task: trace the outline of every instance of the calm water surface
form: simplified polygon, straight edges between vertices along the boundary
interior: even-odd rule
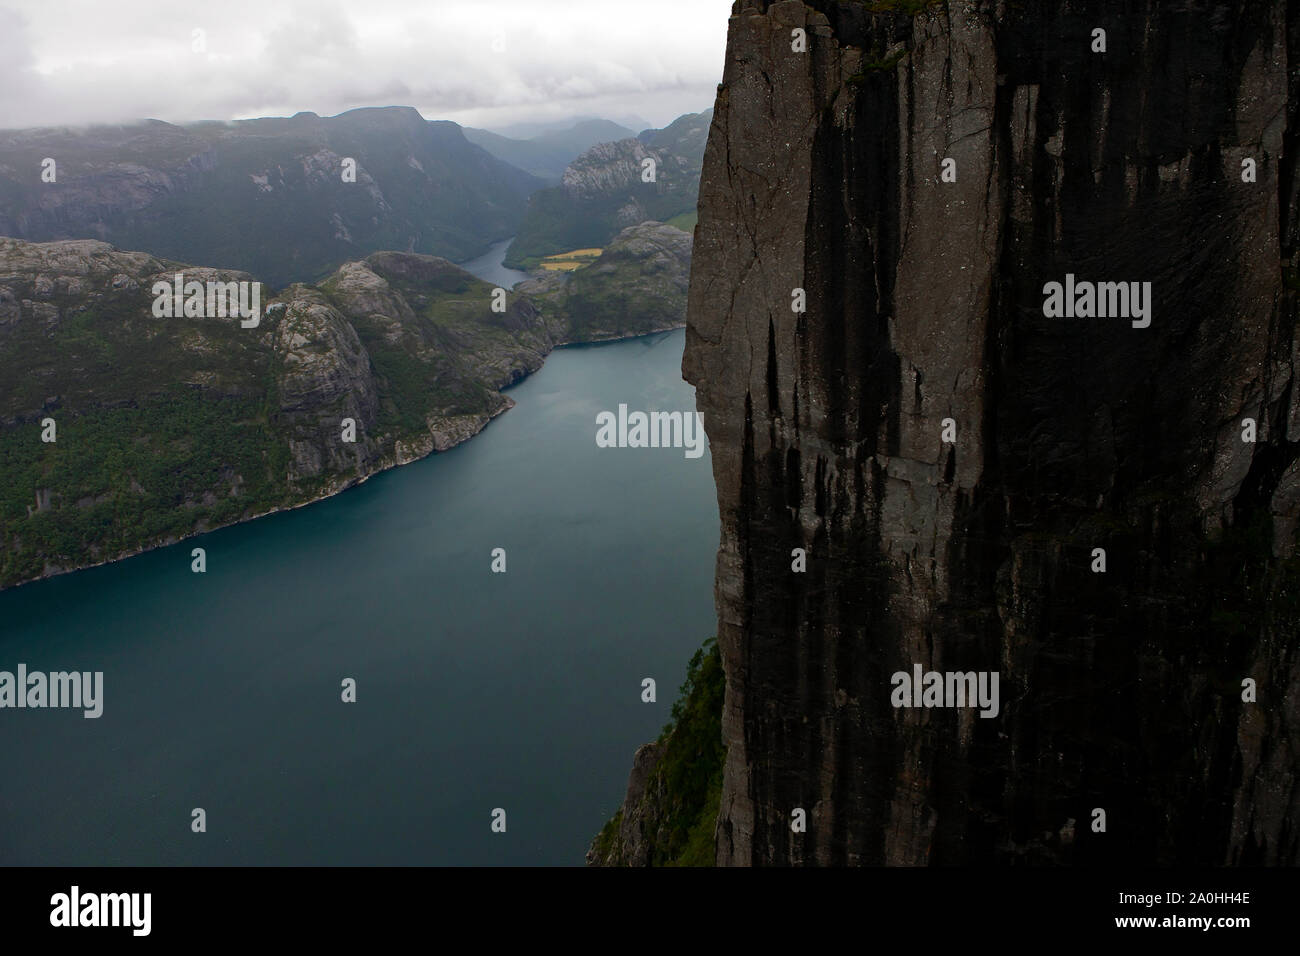
[[[518,405],[458,449],[380,475],[330,500],[213,533],[121,562],[0,593],[0,669],[104,671],[104,716],[89,721],[76,710],[0,710],[0,864],[575,864],[623,796],[633,751],[664,725],[691,652],[713,632],[712,579],[719,527],[708,454],[693,461],[674,449],[599,449],[594,442],[596,413],[624,402],[634,409],[694,410],[694,390],[680,379],[683,331],[556,352],[541,371],[510,391]],[[189,553],[195,545],[207,548],[208,573],[191,574]],[[657,678],[658,703],[640,702],[641,679]],[[490,552],[506,548],[507,573],[490,573]],[[340,681],[357,680],[357,703],[340,702]],[[207,833],[191,833],[191,809],[206,809]],[[507,810],[507,833],[490,832],[491,813]]]
[[[459,264],[463,268],[483,280],[507,289],[513,288],[515,284],[529,278],[528,273],[506,267],[501,263],[514,237],[492,245],[488,252],[481,257]]]

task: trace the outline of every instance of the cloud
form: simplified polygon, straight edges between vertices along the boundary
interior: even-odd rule
[[[97,0],[23,0],[0,6],[0,127],[117,122],[146,116],[175,122],[291,114],[305,109],[326,115],[361,106],[413,105],[427,117],[485,126],[577,115],[643,115],[657,125],[711,104],[721,73],[730,0],[364,0],[350,3],[295,0],[178,0],[123,0],[110,6]]]
[[[20,101],[32,95],[35,84],[32,68],[34,62],[31,52],[31,40],[26,19],[16,11],[0,7],[0,105],[9,100]]]

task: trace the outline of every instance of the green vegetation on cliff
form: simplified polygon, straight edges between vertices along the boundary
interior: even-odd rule
[[[720,800],[725,749],[722,742],[721,721],[725,684],[719,651],[715,639],[710,639],[691,659],[686,680],[672,710],[672,722],[666,726],[660,740],[666,747],[656,773],[663,781],[666,794],[664,828],[667,841],[652,857],[662,865],[711,866],[714,862],[714,832]]]
[[[90,410],[77,415],[56,413],[57,442],[40,442],[40,425],[27,424],[0,443],[0,529],[13,534],[0,556],[0,585],[39,576],[49,567],[67,567],[99,562],[139,548],[146,542],[171,540],[277,507],[286,501],[287,448],[276,440],[260,400],[204,396],[196,389],[172,385],[141,406]]]
[[[597,835],[587,858],[599,865],[714,866],[714,830],[720,804],[725,748],[722,741],[721,722],[725,683],[717,642],[711,638],[693,656],[677,700],[672,707],[672,721],[666,725],[655,746],[657,755],[640,793],[629,793],[628,801]]]
[[[674,216],[666,220],[666,224],[692,234],[698,222],[698,210],[691,210],[691,211]]]

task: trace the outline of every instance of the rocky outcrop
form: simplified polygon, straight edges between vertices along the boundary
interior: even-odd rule
[[[728,750],[716,847],[720,864],[1152,863],[1293,864],[1300,860],[1300,681],[1295,524],[1300,468],[1300,343],[1295,338],[1297,4],[1003,3],[935,2],[914,16],[859,2],[737,0],[704,164],[684,363],[709,435],[722,524],[716,586],[720,646],[728,684],[722,729]],[[1000,673],[1000,712],[988,720],[969,708],[893,707],[892,674],[923,671]],[[1046,316],[1045,283],[1151,282],[1151,321]],[[807,832],[791,830],[796,808],[807,811]],[[807,571],[793,570],[795,548],[807,552]]]
[[[593,866],[621,866],[644,867],[650,865],[652,847],[660,829],[659,820],[662,815],[660,804],[664,793],[661,781],[652,779],[653,773],[663,755],[664,744],[657,741],[642,745],[636,751],[622,808],[588,850],[586,863]]]
[[[278,422],[288,438],[289,456],[287,478],[291,485],[327,474],[365,474],[373,468],[381,453],[376,440],[380,395],[372,373],[370,358],[353,327],[323,293],[298,287],[281,309],[271,337],[271,365],[278,368]],[[357,423],[355,442],[335,440],[345,418]]]
[[[572,272],[552,272],[519,284],[515,291],[537,305],[551,328],[561,330],[567,341],[595,341],[679,328],[684,322],[692,244],[692,235],[674,227],[651,221],[622,230],[594,262]]]

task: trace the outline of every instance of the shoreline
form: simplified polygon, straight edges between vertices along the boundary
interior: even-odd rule
[[[336,496],[364,483],[373,477],[456,448],[477,436],[498,417],[509,411],[516,404],[505,392],[544,369],[547,352],[538,368],[497,389],[496,393],[504,399],[502,406],[481,415],[455,416],[456,421],[472,420],[469,431],[449,442],[439,445],[439,437],[430,419],[427,432],[416,441],[395,441],[392,455],[380,460],[379,466],[359,477],[354,477],[302,501],[284,505],[177,537],[148,544],[93,563],[75,565],[28,578],[0,587],[0,595],[30,585],[126,560],[139,555],[185,542],[216,531],[306,507]],[[630,335],[615,335],[594,339],[556,342],[551,350],[575,346],[603,344],[630,340],[677,330],[685,327],[685,320],[679,323]]]

